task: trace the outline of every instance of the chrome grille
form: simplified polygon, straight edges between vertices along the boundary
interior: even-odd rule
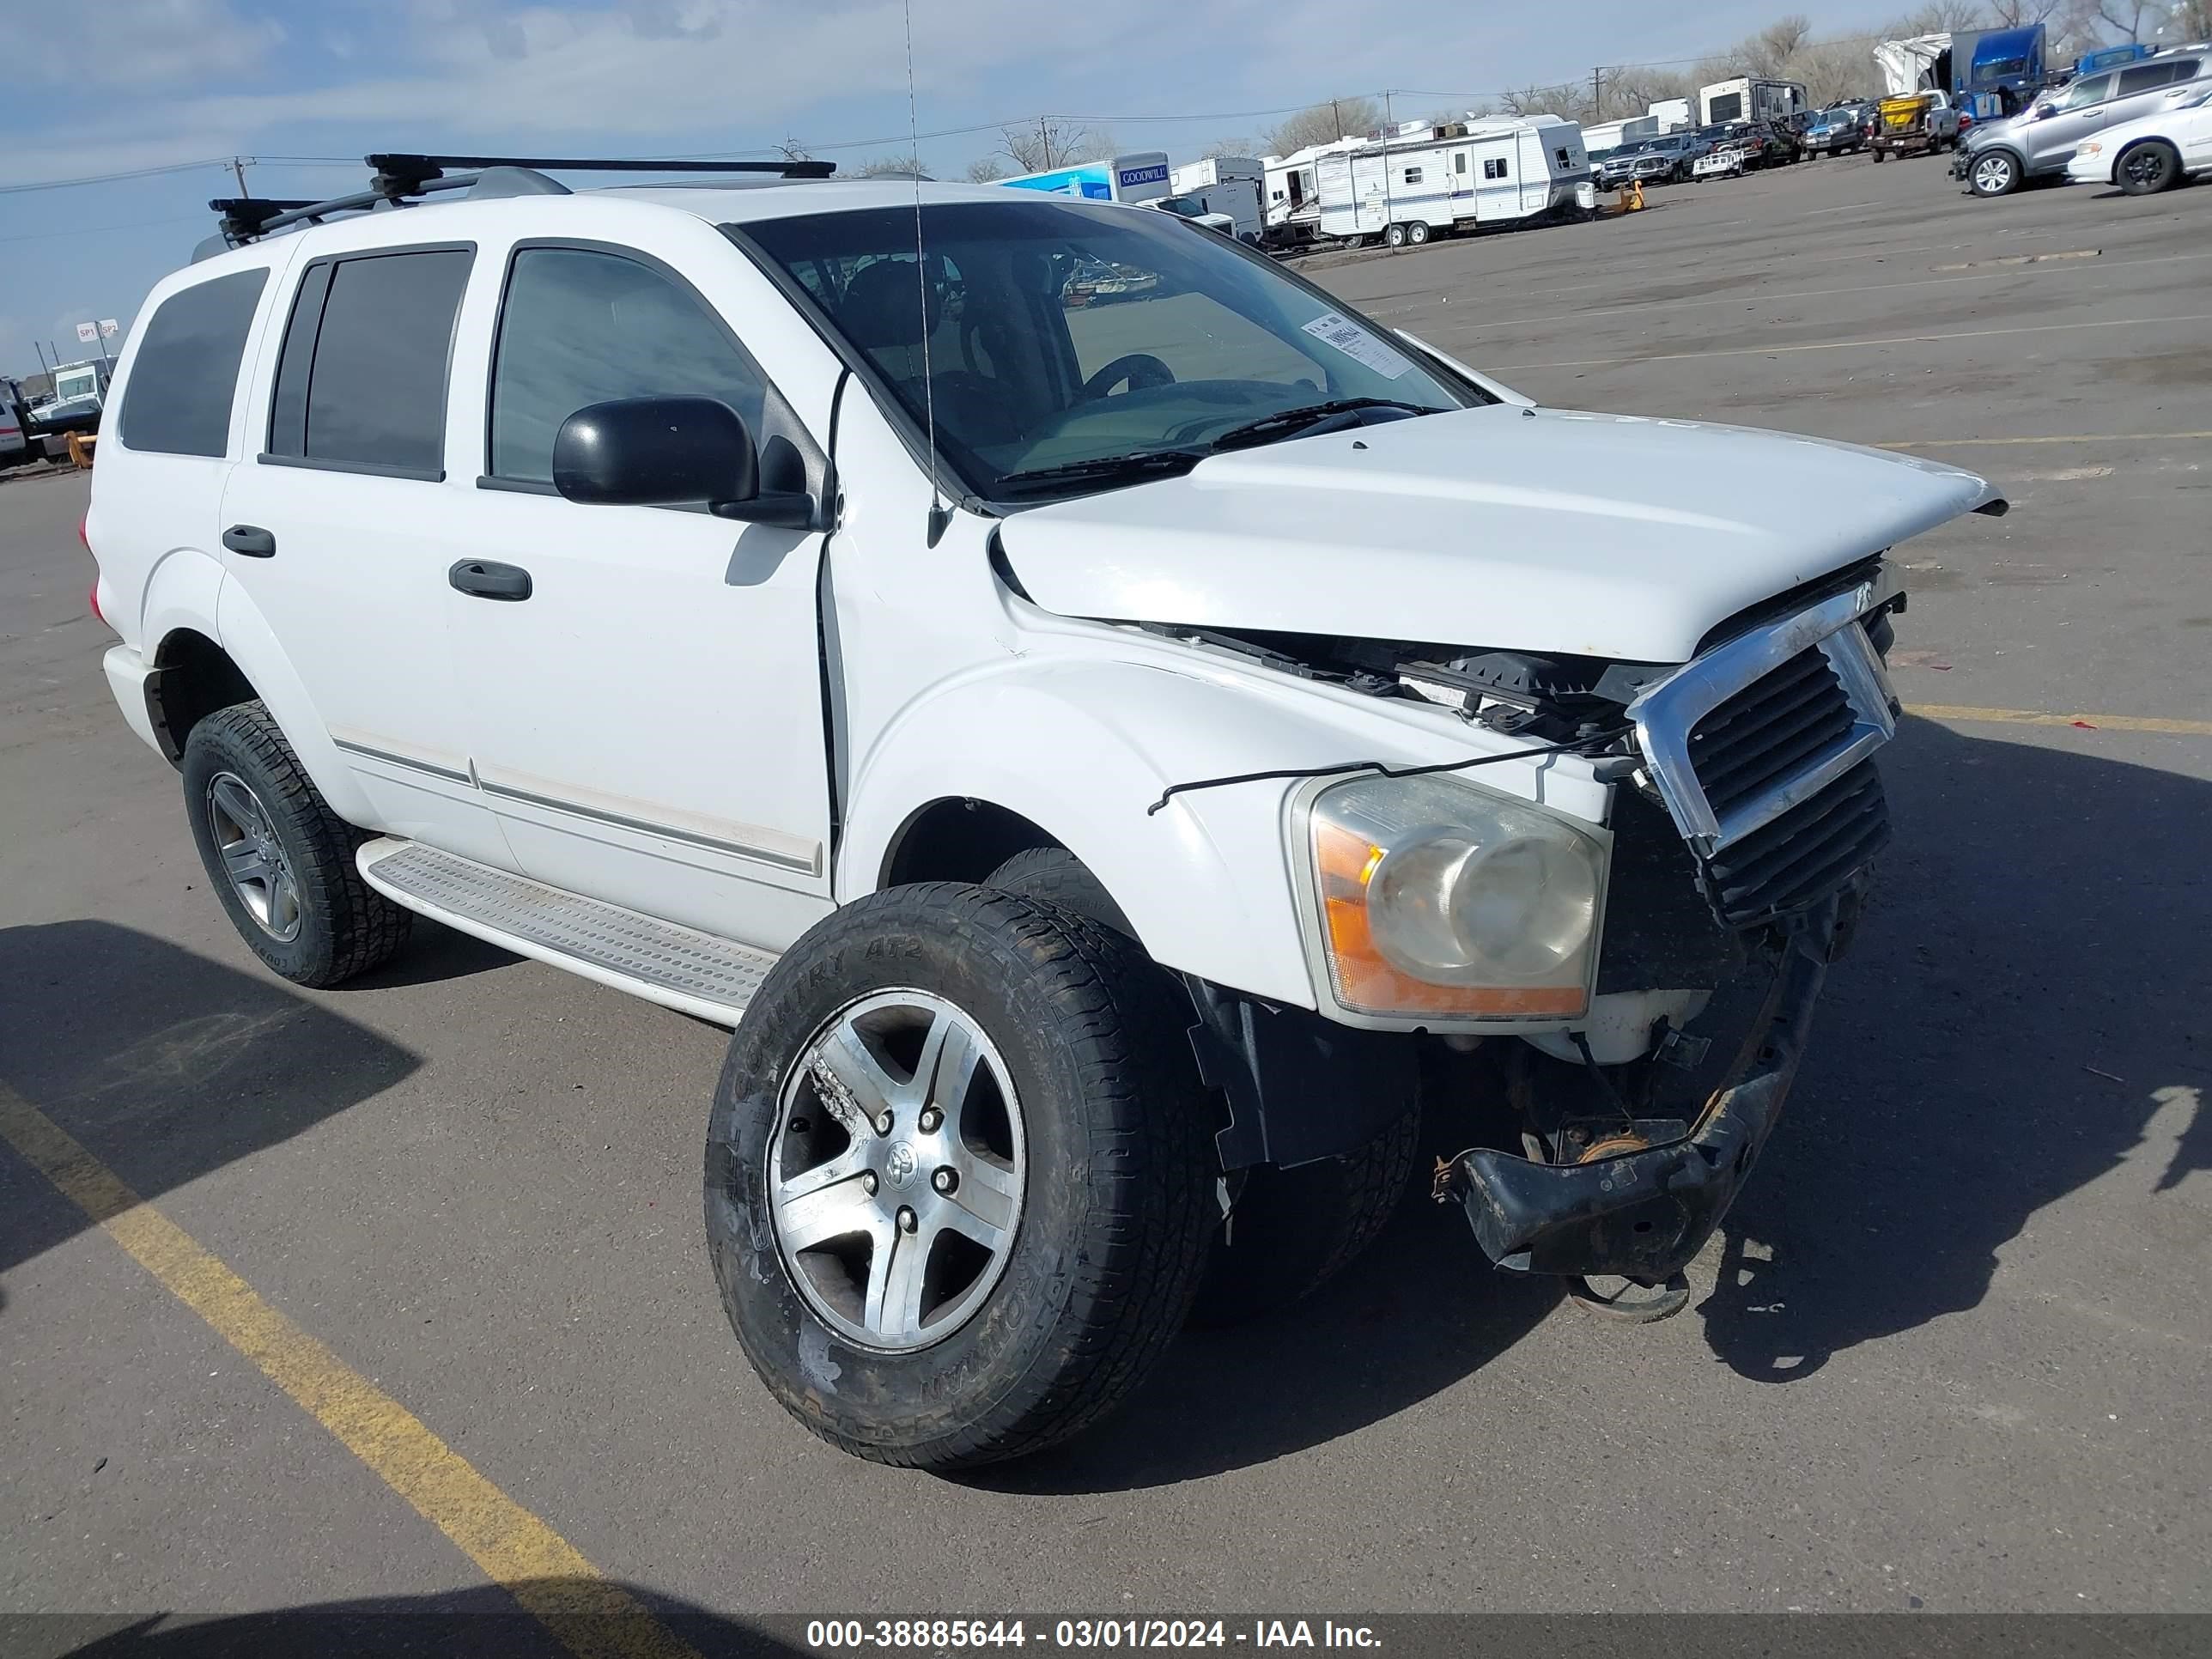
[[[1805,908],[1840,887],[1881,850],[1889,839],[1889,820],[1879,774],[1872,761],[1863,761],[1817,793],[1715,854],[1701,866],[1699,885],[1719,917],[1732,927],[1747,927]]]
[[[1723,702],[1692,726],[1689,744],[1690,761],[1715,816],[1721,820],[1780,784],[1823,753],[1850,742],[1855,722],[1850,702],[1826,656],[1816,647],[1802,652],[1773,672]]]
[[[1886,569],[1787,618],[1739,634],[1642,694],[1629,708],[1653,782],[1698,863],[1698,883],[1717,915],[1731,927],[1749,927],[1807,906],[1842,885],[1887,839],[1887,810],[1870,756],[1894,734],[1894,708],[1884,672],[1863,620],[1894,592]]]

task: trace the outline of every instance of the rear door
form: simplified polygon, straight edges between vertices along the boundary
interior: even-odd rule
[[[456,319],[476,257],[473,243],[429,241],[318,257],[305,262],[292,291],[272,368],[264,363],[249,416],[248,458],[234,469],[222,501],[226,567],[292,665],[334,744],[357,776],[380,829],[506,868],[514,862],[470,773],[464,721],[444,625],[447,575],[436,533],[459,489],[444,473],[449,368]]]

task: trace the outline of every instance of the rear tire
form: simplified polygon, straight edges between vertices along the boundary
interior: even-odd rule
[[[181,767],[188,820],[210,884],[243,940],[272,970],[293,983],[317,988],[334,986],[384,963],[407,943],[414,915],[367,884],[356,865],[355,852],[368,835],[339,818],[319,793],[263,702],[254,702],[219,709],[193,725],[185,744]]]
[[[1316,1290],[1355,1259],[1389,1223],[1410,1181],[1419,1154],[1419,1114],[1417,1109],[1353,1153],[1286,1170],[1265,1165],[1248,1171],[1224,1225],[1215,1206],[1202,1279],[1189,1319],[1196,1327],[1221,1328],[1255,1319],[1287,1306]],[[1127,917],[1094,874],[1066,848],[1049,847],[1027,850],[1009,859],[988,879],[989,887],[1050,902],[1127,934]]]
[[[1382,240],[1385,246],[1393,249],[1401,248],[1406,244],[1407,234],[1407,227],[1402,224],[1394,223],[1386,228],[1382,234]]]
[[[726,1313],[750,1362],[775,1397],[812,1433],[876,1462],[942,1471],[1024,1456],[1073,1436],[1113,1408],[1151,1372],[1188,1314],[1213,1217],[1210,1123],[1173,985],[1127,937],[1052,904],[960,884],[938,883],[884,890],[843,907],[805,934],[772,969],[733,1036],[714,1108],[706,1152],[705,1209],[709,1251]],[[862,1310],[843,1320],[865,1322],[878,1244],[896,1273],[896,1237],[921,1232],[890,1205],[927,1209],[940,1159],[960,1160],[915,1112],[937,1093],[893,1096],[889,1133],[844,1130],[861,1091],[844,1085],[845,1060],[825,1094],[826,1041],[858,1007],[904,1000],[953,1010],[984,1038],[1009,1091],[997,1119],[1011,1142],[1014,1199],[990,1279],[965,1307],[944,1286],[965,1269],[927,1244],[913,1279],[914,1333],[896,1342],[868,1343],[836,1322],[836,1297]],[[828,1231],[801,1244],[792,1218],[807,1176],[852,1153],[882,1156],[821,1188],[864,1182],[874,1232]],[[886,1040],[861,1079],[920,1071],[920,1060]],[[942,1194],[985,1188],[981,1165]],[[823,1243],[868,1259],[824,1261]]]
[[[2132,195],[2156,194],[2172,187],[2181,178],[2181,165],[2178,151],[2167,142],[2153,138],[2131,147],[2120,156],[2114,174],[2122,191]]]
[[[1407,227],[1407,240],[1409,246],[1418,246],[1425,245],[1431,240],[1431,227],[1425,222],[1414,222]]]

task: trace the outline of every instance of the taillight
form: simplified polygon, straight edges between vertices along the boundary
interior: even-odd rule
[[[95,581],[89,593],[89,607],[94,617],[105,625],[106,619],[100,604],[97,580]]]

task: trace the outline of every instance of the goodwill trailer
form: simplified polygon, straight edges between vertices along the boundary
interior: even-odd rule
[[[1341,240],[1380,236],[1390,247],[1426,242],[1431,234],[1483,225],[1524,222],[1555,211],[1593,205],[1594,198],[1582,131],[1576,123],[1546,115],[1521,121],[1418,128],[1351,151],[1322,155],[1316,165],[1321,235]]]
[[[1170,194],[1170,171],[1166,152],[1156,151],[1121,155],[1111,159],[1075,164],[997,181],[1004,185],[1090,199],[1143,204]]]

